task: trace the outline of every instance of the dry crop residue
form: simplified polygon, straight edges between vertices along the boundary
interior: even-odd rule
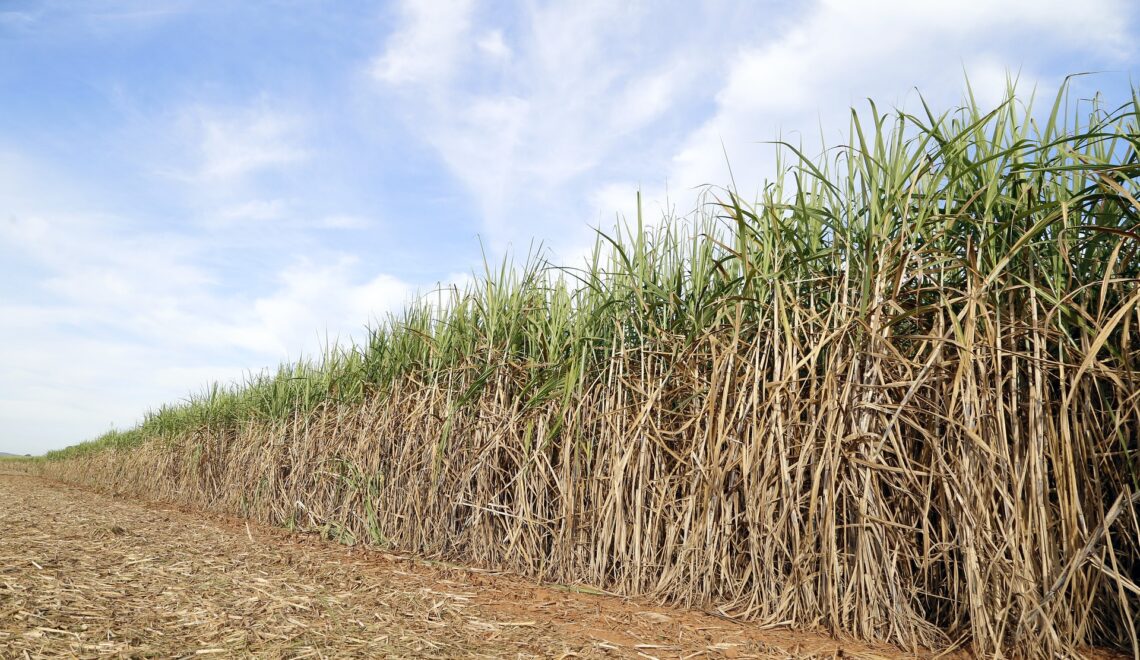
[[[539,585],[516,577],[341,546],[229,518],[125,501],[30,477],[0,473],[0,657],[216,656],[305,657],[519,657],[891,657],[900,653],[889,648],[834,641],[818,635],[739,624],[706,614]]]

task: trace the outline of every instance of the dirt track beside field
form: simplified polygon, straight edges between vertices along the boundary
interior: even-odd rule
[[[660,607],[555,585],[541,586],[517,577],[343,546],[234,519],[123,500],[27,476],[0,474],[0,657],[185,657],[202,655],[280,657],[782,657],[891,657],[901,655],[893,648],[834,641],[822,635],[745,625],[703,613]]]

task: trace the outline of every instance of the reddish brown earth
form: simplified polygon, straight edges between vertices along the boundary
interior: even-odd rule
[[[818,634],[739,623],[701,612],[668,608],[557,585],[541,585],[513,576],[338,545],[234,519],[114,498],[27,476],[0,474],[0,657],[320,657],[643,657],[647,658],[844,657],[873,658],[906,656],[899,649],[831,639]]]

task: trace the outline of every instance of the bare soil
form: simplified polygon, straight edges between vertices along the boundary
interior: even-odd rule
[[[835,640],[815,633],[739,623],[707,613],[663,607],[634,599],[624,599],[573,586],[541,585],[515,576],[340,545],[232,518],[119,499],[27,476],[0,473],[0,657],[310,657],[747,657],[835,657],[880,658],[912,655],[890,647]]]

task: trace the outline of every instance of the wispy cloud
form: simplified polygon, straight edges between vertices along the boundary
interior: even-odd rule
[[[395,85],[448,79],[456,67],[459,58],[468,46],[467,36],[473,4],[472,0],[403,0],[399,7],[401,26],[389,37],[384,53],[372,62],[372,73],[378,80]]]
[[[282,199],[253,199],[222,208],[217,212],[216,217],[226,220],[249,221],[261,221],[278,220],[284,218],[289,211],[289,205],[287,201]]]
[[[327,341],[363,340],[367,322],[398,310],[418,291],[428,291],[434,283],[413,283],[371,267],[349,251],[312,249],[306,254],[243,253],[264,262],[253,269],[225,258],[233,249],[211,234],[181,232],[112,214],[89,214],[68,209],[83,200],[72,195],[62,177],[55,177],[52,190],[2,166],[0,195],[3,199],[0,245],[12,272],[0,289],[0,344],[18,349],[4,352],[3,369],[8,378],[0,382],[0,437],[29,450],[41,442],[53,446],[90,437],[112,424],[128,427],[149,407],[180,398],[214,380],[224,380],[297,356],[319,354]],[[235,214],[275,215],[279,205],[270,200],[235,209]],[[345,228],[363,226],[365,218],[343,216],[318,219],[312,223]],[[18,272],[35,274],[31,282],[20,284],[10,276]],[[9,157],[0,164],[17,165],[27,161]]]
[[[0,30],[11,30],[25,35],[34,32],[59,34],[78,31],[104,38],[122,35],[128,33],[150,30],[179,16],[185,14],[191,3],[186,0],[93,0],[78,6],[49,0],[21,0],[5,3],[19,9],[7,8],[0,10]]]
[[[510,58],[512,54],[512,50],[506,43],[501,29],[494,29],[487,32],[476,41],[476,47],[484,54],[492,58],[499,59],[506,59]]]
[[[660,43],[655,31],[662,28],[647,7],[616,5],[605,1],[524,6],[508,30],[491,15],[475,14],[453,22],[445,55],[423,52],[431,60],[447,61],[417,72],[417,76],[376,76],[380,94],[391,94],[415,132],[433,148],[475,199],[483,219],[483,229],[492,245],[502,250],[508,242],[525,243],[527,236],[542,236],[564,252],[573,253],[590,240],[587,223],[597,220],[583,203],[594,177],[610,175],[637,159],[639,150],[653,152],[655,139],[644,132],[679,105],[688,106],[693,99],[686,99],[707,64],[693,64],[698,43],[707,35],[702,29],[676,35],[676,42]],[[411,59],[415,41],[406,35],[419,33],[420,17],[411,15],[385,46],[382,62],[399,52]],[[456,54],[468,52],[482,54],[459,61]]]
[[[328,229],[360,230],[372,228],[376,226],[376,222],[369,218],[357,215],[339,214],[321,217],[317,222],[317,226]]]
[[[297,117],[270,108],[263,101],[251,107],[228,110],[199,106],[187,110],[179,120],[185,135],[196,144],[197,156],[191,170],[182,174],[189,180],[214,184],[239,181],[245,177],[261,171],[279,168],[303,162],[309,154],[300,142],[301,122]]]
[[[4,11],[0,11],[0,27],[6,30],[25,30],[33,26],[37,21],[37,15],[29,11],[23,11],[8,10]]]

